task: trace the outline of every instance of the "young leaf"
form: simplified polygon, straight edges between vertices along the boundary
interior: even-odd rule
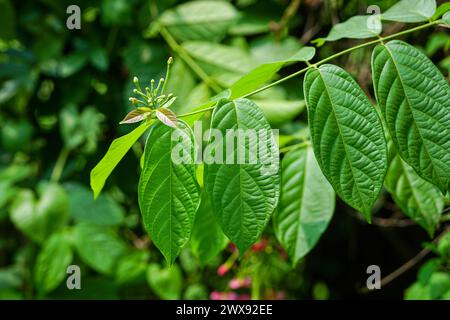
[[[422,178],[438,186],[444,194],[449,189],[450,177],[450,91],[448,83],[431,61],[421,52],[407,43],[395,40],[383,45],[376,46],[372,56],[372,62],[373,78],[376,96],[386,123],[387,128],[400,155]]]
[[[67,234],[61,233],[55,233],[45,242],[37,257],[35,271],[35,280],[36,288],[44,293],[49,292],[56,288],[63,280],[67,276],[66,271],[72,260],[73,256],[70,240]]]
[[[204,176],[205,188],[211,198],[211,202],[218,221],[224,232],[237,246],[241,255],[259,238],[278,202],[279,192],[279,175],[277,147],[270,127],[262,112],[256,104],[247,99],[239,99],[231,101],[223,99],[217,104],[212,117],[211,128],[218,129],[224,138],[231,132],[238,134],[240,129],[249,136],[238,138],[235,144],[234,138],[229,136],[223,141],[218,137],[209,140],[207,149],[214,150],[215,155],[222,154],[224,159],[215,158],[205,164],[205,171]],[[258,155],[254,162],[250,161],[250,155]],[[249,154],[248,159],[243,159],[239,156]],[[258,134],[259,138],[251,135],[252,132]],[[255,130],[247,133],[245,129]]]
[[[39,199],[36,200],[32,190],[23,190],[18,193],[15,200],[12,205],[10,213],[11,219],[15,226],[26,235],[35,241],[42,242],[53,233],[63,228],[68,221],[69,217],[69,204],[67,195],[65,191],[60,185],[53,183],[43,183],[38,186],[38,190]]]
[[[150,108],[149,108],[139,107],[141,108],[137,108],[129,112],[126,116],[120,123],[121,124],[127,124],[139,122],[145,119],[150,113]]]
[[[383,21],[384,20],[411,23],[426,21],[431,18],[436,10],[436,0],[402,0],[394,5],[381,15]]]
[[[84,223],[80,223],[75,226],[74,231],[74,243],[78,254],[83,261],[89,266],[98,272],[104,274],[112,274],[120,257],[127,253],[127,249],[126,244],[119,238],[114,230],[107,227]]]
[[[212,210],[209,198],[204,191],[203,193],[201,203],[197,212],[192,233],[191,244],[194,255],[197,256],[201,263],[205,264],[215,257],[225,248],[229,241],[223,233],[220,227],[216,221]]]
[[[183,41],[190,40],[201,40],[216,41],[221,39],[232,25],[238,20],[239,15],[234,6],[224,1],[195,1],[182,4],[172,9],[166,11],[162,13],[158,21],[162,25],[167,28],[172,35],[176,38]]]
[[[395,202],[403,211],[406,215],[415,221],[426,230],[432,238],[439,222],[444,205],[443,198],[437,187],[419,177],[411,167],[401,159],[399,155],[395,154],[391,159],[385,181],[385,187],[391,194]]]
[[[382,25],[379,16],[365,15],[363,16],[355,16],[341,23],[334,25],[326,38],[314,40],[316,42],[320,45],[325,41],[334,41],[345,38],[356,39],[363,39],[375,37],[379,35],[382,30]]]
[[[386,143],[381,122],[375,109],[356,82],[345,70],[333,65],[323,65],[318,69],[310,69],[305,76],[304,89],[307,105],[310,131],[316,158],[323,172],[339,196],[347,203],[362,213],[370,222],[371,209],[381,189],[386,171],[387,162]]]
[[[129,133],[121,137],[114,140],[105,155],[100,161],[92,170],[90,176],[90,184],[94,194],[94,198],[97,198],[101,191],[104,185],[106,180],[116,166],[142,134],[152,125],[154,121],[147,121]]]
[[[153,242],[163,254],[169,264],[174,262],[181,249],[189,240],[196,212],[200,201],[198,187],[195,177],[194,144],[192,130],[180,121],[177,128],[169,127],[161,123],[156,124],[151,131],[147,140],[144,153],[144,164],[139,183],[139,203],[145,228],[151,237]]]
[[[316,244],[327,227],[333,215],[335,203],[335,196],[334,191],[322,173],[318,165],[311,147],[308,147],[288,152],[285,156],[282,162],[281,187],[280,205],[273,218],[275,233],[281,244],[285,248],[293,262],[295,264],[311,250]]]
[[[177,126],[177,118],[175,114],[170,109],[164,108],[158,108],[155,113],[157,118],[164,124],[167,126],[174,128],[178,127]]]

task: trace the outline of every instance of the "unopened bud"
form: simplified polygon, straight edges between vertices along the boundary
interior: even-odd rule
[[[173,58],[171,57],[169,57],[167,63],[169,65],[171,65],[173,62]]]

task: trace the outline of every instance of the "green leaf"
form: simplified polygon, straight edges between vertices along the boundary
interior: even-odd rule
[[[182,43],[182,46],[197,62],[205,71],[209,75],[217,81],[225,86],[231,85],[243,75],[251,71],[255,64],[251,57],[246,52],[239,48],[230,46],[203,41],[191,41]]]
[[[448,26],[449,28],[450,26],[450,12],[446,12],[448,13],[445,13],[442,19],[442,22]]]
[[[205,264],[215,257],[225,248],[228,243],[228,240],[222,231],[214,216],[209,198],[204,191],[203,193],[201,203],[197,212],[192,233],[191,242],[192,250],[195,256],[197,256],[201,263]]]
[[[171,110],[164,107],[160,107],[162,108],[158,108],[155,112],[156,116],[161,122],[167,126],[174,128],[176,128],[177,124],[177,118],[175,114]]]
[[[279,127],[287,123],[292,120],[302,112],[305,108],[305,100],[298,100],[292,101],[286,100],[254,99],[252,100],[260,107],[264,114],[268,122],[275,128]]]
[[[344,22],[334,25],[326,38],[321,38],[312,42],[322,43],[324,41],[334,41],[345,38],[356,39],[363,39],[375,37],[381,33],[382,29],[381,20],[380,22],[379,16],[373,15],[366,15],[362,16],[356,16],[352,17]]]
[[[227,130],[234,128],[237,135],[240,130],[243,134],[236,144],[229,141],[224,142],[218,137],[211,137],[208,143],[207,149],[213,150],[216,155],[222,154],[224,159],[219,159],[205,163],[205,172],[204,176],[205,188],[211,198],[211,202],[218,221],[224,232],[237,246],[241,255],[254,243],[258,240],[278,202],[279,192],[279,175],[277,147],[270,127],[262,112],[256,104],[247,99],[239,99],[231,101],[223,99],[217,104],[212,117],[211,127],[219,130],[222,137],[226,137]],[[243,137],[247,133],[244,129],[253,129],[249,137]],[[240,157],[246,154],[250,157],[245,161]],[[250,136],[252,132],[257,134],[259,138]],[[227,144],[234,148],[227,152]],[[257,157],[252,161],[250,155]]]
[[[125,214],[121,206],[116,203],[112,198],[107,195],[100,195],[95,202],[88,188],[85,187],[80,184],[71,183],[66,185],[65,185],[69,198],[71,216],[78,222],[88,222],[94,224],[108,226],[120,225],[124,222]]]
[[[106,227],[86,223],[82,223],[75,226],[74,231],[74,241],[77,252],[80,257],[85,263],[96,271],[103,274],[112,274],[118,262],[119,258],[125,254],[127,250],[126,244],[120,239],[114,230]]]
[[[51,291],[57,287],[63,280],[67,276],[66,271],[71,262],[72,262],[73,254],[70,240],[67,234],[61,233],[56,233],[49,238],[44,244],[37,257],[35,269],[35,284],[38,291],[46,293]]]
[[[432,18],[430,18],[434,21],[441,17],[441,16],[445,16],[445,13],[449,13],[448,12],[450,9],[450,2],[446,2],[448,3],[442,3],[436,10]]]
[[[407,43],[395,40],[383,45],[376,46],[372,56],[372,67],[375,91],[387,128],[400,155],[422,178],[438,186],[444,194],[449,189],[450,178],[450,91],[448,83],[443,76],[430,60],[421,52]]]
[[[136,123],[141,121],[147,118],[151,113],[151,109],[146,107],[140,107],[142,108],[137,108],[130,111],[120,123],[121,124],[125,124]]]
[[[142,134],[153,124],[153,121],[147,121],[129,133],[121,137],[114,140],[105,155],[96,166],[92,169],[90,177],[90,184],[94,194],[94,198],[97,198],[104,186],[106,180],[116,166]]]
[[[406,215],[415,221],[426,230],[431,237],[433,236],[440,219],[442,210],[444,206],[444,202],[439,189],[432,184],[420,178],[410,166],[402,160],[395,150],[389,150],[394,154],[391,158],[387,174],[385,180],[385,187],[391,194],[395,202],[403,211]]]
[[[226,34],[228,30],[239,18],[239,14],[233,6],[227,2],[223,1],[195,1],[182,4],[172,9],[163,12],[158,21],[162,26],[166,27],[173,36],[179,40],[185,41],[188,40],[202,40],[215,41],[219,40]]]
[[[195,177],[195,165],[193,132],[184,124],[180,121],[177,128],[172,128],[160,123],[156,124],[152,129],[147,140],[144,153],[144,164],[139,183],[139,203],[145,228],[151,237],[153,242],[163,254],[169,264],[173,263],[182,248],[189,240],[196,212],[200,202],[198,186]]]
[[[426,21],[433,16],[436,10],[436,0],[402,0],[394,5],[381,15],[383,21],[384,20],[411,23]]]
[[[158,264],[154,263],[148,266],[147,273],[147,280],[149,285],[154,292],[162,299],[175,300],[180,298],[183,280],[180,268],[176,265],[172,265],[171,267],[161,268]]]
[[[147,264],[149,257],[149,252],[142,250],[135,250],[124,256],[119,260],[115,273],[115,277],[116,281],[120,284],[131,283],[138,280],[142,277],[146,275],[147,268]]]
[[[303,47],[292,56],[290,58],[283,60],[278,60],[275,62],[266,63],[259,66],[254,69],[247,74],[236,80],[236,82],[230,86],[230,88],[222,92],[218,95],[214,97],[208,102],[201,105],[193,109],[192,111],[198,111],[213,106],[216,102],[222,98],[228,98],[233,99],[240,98],[262,86],[265,83],[272,79],[280,69],[290,62],[309,61],[315,56],[315,48],[311,47]],[[202,116],[202,114],[197,114],[184,119],[187,123],[192,124]]]
[[[247,74],[242,77],[233,84],[230,88],[230,94],[229,98],[232,99],[239,98],[257,89],[262,85],[272,79],[279,70],[284,66],[290,62],[307,61],[311,60],[315,54],[315,48],[311,47],[302,47],[299,51],[289,58],[285,60],[281,60],[274,62],[266,63],[259,66],[254,69]]]
[[[317,243],[323,233],[326,229],[333,215],[335,204],[335,196],[334,191],[322,173],[318,165],[311,147],[307,147],[288,152],[283,159],[282,164],[280,205],[273,218],[275,233],[281,244],[285,248],[293,262],[295,264],[311,250]]]
[[[74,105],[70,105],[61,111],[61,118],[60,129],[66,149],[73,150],[80,147],[85,153],[91,153],[97,149],[97,140],[101,130],[100,126],[104,118],[105,117],[93,107],[89,107],[85,109],[79,114]]]
[[[53,183],[43,183],[38,186],[38,191],[39,199],[37,200],[31,190],[23,190],[17,194],[16,198],[12,205],[10,213],[11,219],[15,226],[31,239],[38,242],[42,242],[53,233],[63,228],[67,222],[69,217],[69,204],[67,195],[65,191],[60,185]]]
[[[310,69],[305,76],[304,89],[308,111],[309,125],[316,158],[323,172],[339,196],[347,203],[362,213],[370,222],[371,209],[378,196],[382,186],[387,167],[386,143],[380,118],[362,90],[355,81],[345,70],[333,65],[323,65],[318,69]]]

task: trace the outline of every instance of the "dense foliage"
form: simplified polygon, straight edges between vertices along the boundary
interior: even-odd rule
[[[258,299],[367,297],[425,299],[450,299],[448,209],[450,181],[450,95],[448,80],[450,66],[449,3],[438,6],[435,1],[289,1],[277,0],[203,1],[78,1],[82,14],[81,30],[66,29],[68,1],[24,3],[0,0],[0,124],[0,298],[67,298]],[[264,136],[265,159],[277,164],[281,153],[280,169],[263,174],[261,164],[195,163],[194,140],[214,155],[229,152],[214,139],[199,140],[192,128],[196,122],[225,134],[230,128],[279,129],[278,146],[273,135]],[[383,277],[417,254],[410,262],[414,268],[391,284],[389,277],[382,279],[383,290],[368,294],[365,285],[368,265],[380,265]],[[171,158],[174,132],[182,138],[190,163],[174,163]],[[66,282],[68,265],[80,265],[82,290],[68,290]],[[381,9],[381,16],[366,15],[367,6],[377,4]],[[423,263],[415,281],[418,264],[429,252],[435,256]],[[252,140],[241,145],[251,155]]]

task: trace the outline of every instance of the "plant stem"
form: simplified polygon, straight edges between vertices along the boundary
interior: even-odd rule
[[[317,62],[317,63],[309,65],[306,67],[296,72],[289,75],[269,84],[237,98],[245,98],[253,95],[300,75],[311,69],[336,58],[351,52],[355,50],[370,46],[388,40],[410,33],[427,28],[434,25],[441,23],[441,20],[435,20],[437,21],[430,22],[423,25],[419,26],[396,33],[385,37],[380,37],[374,40],[354,46],[352,47],[337,53]],[[199,110],[189,113],[180,115],[177,117],[182,117],[208,111],[214,109],[214,107],[209,107],[204,109]]]
[[[58,182],[60,178],[64,168],[66,161],[67,161],[70,150],[64,147],[63,147],[58,157],[52,172],[50,180],[53,182]]]
[[[176,41],[168,31],[163,27],[161,27],[160,32],[161,35],[172,50],[177,53],[180,58],[202,79],[202,81],[216,93],[222,92],[222,88],[212,79],[206,74],[203,70],[190,56]]]
[[[215,106],[211,106],[213,107],[210,107],[203,109],[180,115],[176,116],[179,118],[182,117],[186,117],[200,113],[203,113],[207,111],[212,110],[216,107]]]

